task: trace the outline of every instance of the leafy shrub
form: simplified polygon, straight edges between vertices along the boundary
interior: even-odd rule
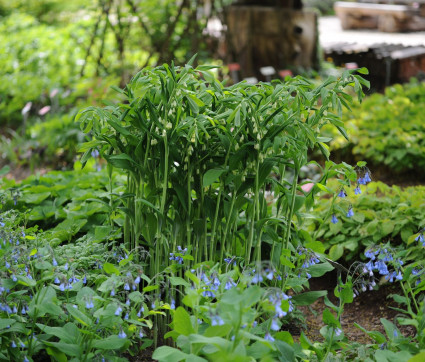
[[[122,217],[115,209],[111,209],[114,203],[110,198],[116,196],[115,204],[119,201],[123,188],[119,183],[120,176],[116,175],[116,186],[113,190],[108,189],[109,181],[106,172],[95,172],[70,171],[66,172],[51,172],[42,176],[32,176],[18,184],[14,181],[3,180],[2,194],[3,211],[17,210],[25,214],[27,226],[37,226],[45,231],[43,235],[56,244],[66,241],[75,241],[80,237],[93,242],[99,242],[114,236],[118,226],[123,224]],[[91,163],[91,167],[95,167],[94,159]]]
[[[373,182],[363,189],[361,195],[354,195],[354,189],[344,188],[349,198],[333,203],[334,198],[322,197],[318,203],[313,207],[314,218],[306,220],[303,226],[303,235],[310,239],[312,234],[317,239],[322,240],[330,258],[335,261],[343,257],[346,260],[355,260],[366,247],[382,241],[391,241],[394,245],[401,244],[408,248],[413,241],[420,225],[423,221],[423,216],[425,212],[425,186],[410,187],[403,189],[396,186],[391,187],[379,182]],[[352,217],[346,217],[346,212],[341,203],[349,203],[355,212]],[[412,249],[410,259],[423,255],[416,249]],[[333,189],[334,195],[341,189],[335,184],[329,187],[329,191]],[[331,219],[331,215],[337,216],[337,221]]]
[[[413,170],[421,175],[425,166],[425,141],[423,137],[425,126],[423,120],[423,105],[425,101],[425,84],[413,80],[407,85],[396,85],[386,88],[385,94],[374,94],[365,98],[361,105],[357,104],[353,108],[352,113],[345,113],[344,118],[346,126],[350,134],[350,139],[348,143],[339,136],[329,145],[334,152],[351,153],[358,159],[364,160],[373,166],[385,165],[390,169],[396,172],[402,172],[408,170]]]
[[[250,85],[242,83],[226,88],[209,72],[212,66],[165,66],[140,71],[121,92],[126,104],[110,105],[105,108],[90,107],[80,112],[77,118],[83,131],[93,134],[93,139],[81,146],[83,164],[95,150],[105,158],[110,168],[118,168],[128,175],[126,207],[126,220],[124,228],[125,245],[130,251],[143,245],[155,261],[152,265],[151,275],[155,275],[169,263],[167,255],[179,245],[186,246],[193,255],[195,264],[201,260],[221,261],[228,255],[242,256],[248,265],[254,260],[261,261],[264,250],[271,255],[271,262],[279,264],[281,250],[288,249],[292,233],[292,218],[299,211],[305,200],[303,190],[298,196],[300,168],[307,163],[307,150],[317,147],[328,157],[327,139],[320,136],[323,124],[332,123],[344,134],[343,124],[336,115],[351,98],[340,89],[353,84],[360,98],[362,94],[361,84],[365,82],[362,78],[347,71],[340,79],[330,78],[317,88],[301,76],[290,80],[285,83]],[[269,188],[278,200],[277,208],[269,206],[264,195]],[[291,182],[287,182],[288,169],[292,170]],[[352,173],[348,165],[342,172]]]

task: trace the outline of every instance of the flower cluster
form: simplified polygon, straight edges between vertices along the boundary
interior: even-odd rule
[[[236,266],[236,257],[234,256],[230,256],[232,257],[228,257],[224,259],[224,263],[225,261],[228,265],[233,264],[231,265]]]
[[[267,300],[269,301],[274,310],[274,314],[270,322],[270,329],[274,331],[280,331],[280,324],[279,320],[295,309],[291,301],[291,297],[286,294],[279,289],[273,288],[268,296]],[[287,301],[287,311],[283,310],[282,307],[283,301]],[[265,339],[268,339],[267,331]],[[268,337],[273,338],[271,335]]]
[[[362,192],[360,186],[361,185],[366,185],[372,181],[371,178],[370,171],[366,167],[362,167],[357,170],[357,174],[358,176],[355,189],[354,190],[354,194],[359,196]],[[351,203],[348,207],[347,214],[346,212],[346,217],[350,218],[354,216],[354,212]],[[348,196],[344,188],[341,188],[337,195],[340,198],[344,199]],[[334,212],[331,217],[331,221],[333,224],[337,224],[339,220],[338,219]]]
[[[386,279],[393,283],[394,280],[404,280],[401,271],[401,266],[403,265],[403,261],[400,259],[395,259],[390,250],[385,247],[373,247],[365,251],[365,256],[370,259],[364,266],[364,270],[369,273],[372,277],[374,269],[378,271],[380,275],[386,276]],[[390,272],[388,268],[389,265],[395,269]]]
[[[300,271],[298,274],[299,277],[301,277],[302,273],[305,273],[305,275],[309,280],[311,277],[307,270],[309,267],[314,265],[320,263],[320,260],[316,254],[311,250],[306,248],[300,247],[296,250],[298,250],[298,255],[301,256],[305,256],[304,259],[300,258],[300,260],[303,260]]]
[[[169,256],[170,254],[169,260],[173,260],[180,264],[183,264],[184,260],[183,258],[187,251],[187,248],[184,248],[184,250],[181,246],[177,246],[178,253],[170,253]]]
[[[425,243],[424,230],[422,230],[415,239],[415,241],[421,242],[423,247],[425,247]]]
[[[252,284],[257,284],[262,282],[266,279],[270,281],[274,279],[279,280],[281,280],[281,276],[277,273],[275,269],[271,267],[261,268],[263,267],[259,266],[258,269],[253,269],[248,271],[249,276],[250,275]]]
[[[207,297],[215,298],[216,296],[215,292],[217,292],[219,287],[221,283],[216,274],[213,274],[209,276],[205,273],[201,271],[199,276],[204,285],[203,286],[204,291],[202,292],[202,296]]]

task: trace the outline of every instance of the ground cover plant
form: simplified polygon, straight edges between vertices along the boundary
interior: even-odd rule
[[[423,176],[422,170],[425,163],[424,158],[424,143],[422,135],[424,131],[424,126],[422,120],[422,105],[425,99],[425,84],[414,79],[410,83],[403,85],[394,85],[386,88],[385,94],[374,94],[366,98],[364,102],[353,107],[351,112],[344,113],[344,122],[350,130],[350,138],[349,142],[338,136],[331,142],[330,146],[333,151],[341,153],[341,157],[351,158],[350,153],[358,160],[365,160],[378,169],[383,165],[394,172],[401,173],[409,171]]]
[[[323,192],[321,201],[315,204],[313,213],[314,217],[307,219],[302,228],[302,235],[312,235],[321,240],[329,256],[333,260],[342,259],[348,261],[356,260],[361,253],[370,245],[382,241],[391,241],[393,245],[402,245],[406,248],[410,247],[423,220],[425,204],[422,196],[425,190],[423,186],[410,187],[402,189],[395,185],[391,187],[381,182],[372,182],[366,187],[358,185],[350,189],[344,188],[345,197],[341,198],[340,190],[337,185],[329,187],[327,191]],[[347,217],[345,210],[347,204],[350,204],[355,212],[351,217]],[[421,254],[411,248],[410,255],[411,260],[418,258]],[[333,195],[329,199],[328,195]]]

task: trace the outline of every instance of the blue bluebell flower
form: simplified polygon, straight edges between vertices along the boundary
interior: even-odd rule
[[[12,275],[12,280],[13,282],[17,282],[18,279],[17,278],[15,274]]]
[[[378,260],[375,264],[375,268],[379,270],[377,271],[382,275],[388,275],[389,273],[387,266],[383,260]]]
[[[216,315],[217,316],[212,316],[211,319],[211,326],[216,326],[223,325],[225,324],[223,320],[220,316]]]
[[[25,348],[26,346],[25,345],[21,340],[20,343],[21,348]]]
[[[274,331],[279,331],[280,329],[279,325],[278,324],[276,319],[274,318],[273,317],[271,324],[270,329]]]
[[[331,220],[332,223],[334,224],[338,223],[338,219],[335,214],[333,214]]]
[[[84,275],[83,280],[84,281],[82,281],[85,286],[87,282],[87,280],[86,275]]]
[[[16,348],[17,346],[14,340],[12,340],[11,344],[11,348]]]
[[[256,284],[263,281],[263,278],[261,274],[259,273],[261,272],[256,272],[258,273],[255,273],[251,281],[251,283]]]
[[[265,277],[269,280],[273,280],[274,275],[274,271],[269,269],[267,269],[265,270],[266,274]]]
[[[233,264],[233,266],[236,266],[236,260],[234,256],[230,257],[228,257],[223,260],[228,264]]]
[[[361,177],[359,177],[357,181],[357,184],[360,185],[366,185],[366,181],[365,178]]]
[[[53,258],[52,263],[53,266],[57,266],[58,264],[55,258]]]
[[[347,195],[344,189],[341,189],[339,193],[338,192],[338,197],[343,198],[345,198]]]
[[[10,264],[6,259],[5,264],[6,268],[10,268],[12,266]]]
[[[208,290],[204,290],[206,291],[202,292],[202,296],[207,297],[215,298],[215,294],[212,291]]]
[[[337,327],[334,332],[337,337],[341,335],[343,331],[339,328]]]
[[[141,280],[139,275],[135,278],[134,283],[134,284],[138,285],[139,284]]]
[[[127,337],[126,333],[121,329],[120,333],[118,335],[119,338],[123,339]]]
[[[129,319],[129,315],[128,311],[125,315],[124,320],[128,320]]]
[[[234,279],[230,279],[226,282],[225,286],[225,290],[228,290],[232,288],[237,286],[237,284],[232,280]]]
[[[355,195],[357,195],[361,194],[361,190],[359,185],[357,185],[357,186],[354,190]]]
[[[69,268],[68,261],[64,266],[65,271],[67,271]]]
[[[140,329],[139,334],[139,338],[144,338],[144,335],[142,329]]]
[[[175,301],[172,297],[170,305],[170,309],[175,310],[176,306],[175,305]]]
[[[264,339],[272,342],[276,340],[273,338],[269,332],[266,332],[265,337],[264,335]]]
[[[122,308],[119,306],[118,306],[114,314],[116,315],[114,316],[120,316],[122,312]]]
[[[129,299],[127,297],[126,303],[124,303],[128,306],[130,306],[130,304],[131,304]]]
[[[60,284],[60,281],[58,277],[56,277],[54,281],[54,284]]]
[[[346,215],[347,217],[351,217],[355,215],[354,214],[352,207],[349,207],[349,208]]]
[[[130,287],[128,283],[125,283],[124,288],[124,290],[129,291],[130,291]]]
[[[372,250],[374,249],[369,249],[365,251],[365,255],[366,257],[372,259],[370,260],[375,260],[376,258],[376,254],[379,252]]]
[[[87,301],[86,302],[86,307],[87,309],[91,309],[94,308],[94,303],[92,299],[91,298]]]
[[[372,181],[370,175],[369,171],[366,171],[365,176],[364,174],[364,179],[366,183],[366,184],[371,182]]]
[[[144,309],[143,304],[137,314],[137,316],[139,319],[144,311]]]
[[[425,248],[425,238],[423,232],[421,232],[415,239],[415,241],[418,241],[422,243],[422,247],[423,245]]]
[[[60,291],[65,291],[65,284],[63,283],[62,282],[59,286]]]
[[[115,296],[115,289],[113,288],[110,293],[110,296]]]

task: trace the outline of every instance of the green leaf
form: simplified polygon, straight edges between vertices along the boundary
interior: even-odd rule
[[[323,321],[326,325],[333,326],[338,326],[339,324],[338,320],[336,318],[332,312],[328,309],[326,307],[323,311]]]
[[[48,346],[50,347],[54,347],[56,349],[60,352],[62,352],[69,356],[74,357],[79,357],[83,353],[82,349],[79,345],[75,344],[70,344],[62,342],[54,342],[44,341],[43,343]]]
[[[186,359],[188,355],[185,353],[175,348],[174,348],[167,346],[161,346],[155,350],[152,356],[153,360],[157,360],[160,362],[177,362]]]
[[[297,305],[309,305],[313,303],[319,298],[324,296],[327,295],[327,291],[323,290],[321,291],[312,291],[292,296],[292,301]]]
[[[0,171],[0,176],[2,176],[10,172],[10,166],[6,165],[5,166],[4,165]]]
[[[334,261],[335,261],[341,258],[344,252],[344,248],[343,246],[339,244],[336,244],[332,246],[329,251],[329,258]]]
[[[174,313],[173,322],[173,328],[177,333],[188,336],[189,335],[195,332],[194,331],[188,312],[182,307],[178,307]]]
[[[118,276],[120,275],[120,272],[118,268],[116,268],[113,264],[106,262],[108,263],[104,263],[103,268],[106,273],[110,274],[114,274]]]
[[[363,67],[356,69],[357,72],[364,75],[368,75],[369,73],[368,69],[366,67]],[[361,167],[360,165],[359,167]]]
[[[73,306],[74,305],[67,304],[66,307],[69,314],[77,321],[86,327],[92,325],[93,323],[90,317],[85,314],[78,309]]]
[[[280,261],[283,266],[288,266],[290,268],[295,268],[295,266],[286,256],[282,255],[281,254]]]
[[[114,167],[122,169],[131,171],[135,171],[136,166],[137,168],[137,163],[128,155],[123,153],[122,154],[114,155],[104,155],[105,159]]]
[[[425,351],[423,351],[419,353],[409,359],[408,362],[421,362],[425,361]]]
[[[325,263],[316,264],[312,266],[309,267],[308,270],[312,277],[318,277],[322,276],[328,272],[334,269],[334,266],[327,262],[323,262]]]
[[[1,319],[0,320],[0,329],[3,329],[8,328],[16,322],[17,321],[13,319],[9,319],[3,318]]]
[[[143,288],[143,292],[146,292],[144,293],[149,292],[157,289],[160,287],[157,285],[149,285],[151,286],[147,286]]]
[[[354,324],[357,328],[361,330],[371,338],[378,344],[381,344],[386,342],[387,341],[385,337],[382,333],[375,331],[368,331],[364,328],[359,325],[360,324],[355,323]]]
[[[207,187],[209,186],[217,180],[226,170],[224,169],[210,169],[204,174],[203,179],[203,187]]]
[[[190,287],[190,283],[183,279],[184,278],[178,277],[169,277],[169,280],[171,284],[175,286],[182,285],[188,287]]]
[[[119,335],[112,335],[108,337],[103,339],[94,341],[93,343],[93,347],[96,348],[104,350],[118,350],[131,343],[130,342],[127,338],[121,338],[117,336]]]
[[[65,353],[64,353],[60,351],[55,348],[49,347],[47,347],[46,350],[48,354],[49,355],[54,357],[55,359],[56,360],[60,362],[67,362],[68,360]]]

